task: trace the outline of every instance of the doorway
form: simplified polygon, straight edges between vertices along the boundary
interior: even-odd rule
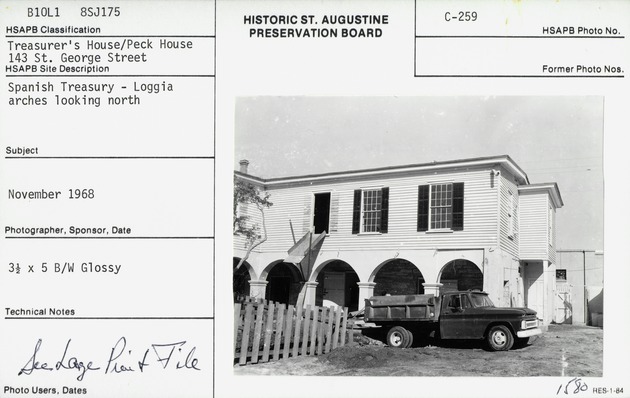
[[[345,272],[326,272],[324,278],[324,297],[325,297],[323,305],[326,306],[345,306]]]
[[[327,264],[318,272],[316,280],[318,283],[316,290],[316,306],[335,306],[348,307],[349,312],[358,310],[359,290],[358,281],[359,283],[359,277],[350,265],[340,260],[334,260]]]
[[[527,301],[526,306],[531,309],[536,311],[540,318],[544,312],[544,295],[543,282],[537,279],[532,278],[528,280],[527,297]]]
[[[472,262],[467,260],[453,260],[445,265],[440,272],[439,282],[444,285],[441,289],[442,292],[457,290],[457,291],[476,290],[483,290],[483,275],[478,266]]]
[[[318,193],[314,194],[314,206],[313,219],[314,233],[318,234],[324,232],[329,232],[330,207],[331,197],[331,192],[325,193]]]
[[[269,276],[269,292],[266,298],[270,301],[281,303],[288,303],[290,299],[291,282],[291,278],[287,276]]]

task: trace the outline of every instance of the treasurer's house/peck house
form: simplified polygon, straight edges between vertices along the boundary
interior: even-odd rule
[[[497,306],[526,306],[536,310],[546,325],[552,321],[556,270],[555,212],[564,205],[556,183],[530,184],[525,172],[508,156],[489,157],[321,174],[264,179],[247,173],[247,161],[241,161],[241,170],[234,172],[237,178],[255,185],[270,194],[273,206],[265,210],[268,239],[251,253],[246,263],[235,272],[235,292],[284,303],[347,306],[350,311],[363,308],[364,299],[374,295],[436,293],[440,291],[478,289],[486,291]],[[234,236],[234,265],[245,255],[246,244],[243,238]],[[250,216],[250,223],[261,223],[260,212],[241,204],[237,212]]]

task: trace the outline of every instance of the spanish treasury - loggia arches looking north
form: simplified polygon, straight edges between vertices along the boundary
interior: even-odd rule
[[[498,307],[528,307],[534,309],[546,325],[552,321],[556,261],[555,232],[555,213],[564,205],[558,187],[554,182],[531,184],[525,172],[507,155],[310,175],[269,178],[247,174],[248,161],[241,161],[241,169],[235,172],[235,184],[251,188],[268,199],[270,206],[258,206],[251,200],[235,200],[234,214],[245,227],[249,226],[267,239],[254,246],[244,233],[234,233],[234,293],[295,305],[344,306],[351,311],[363,308],[364,299],[377,295],[440,293],[457,290],[484,290]]]

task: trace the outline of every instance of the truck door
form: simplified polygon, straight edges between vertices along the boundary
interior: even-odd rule
[[[473,337],[473,332],[475,317],[470,314],[472,306],[468,297],[466,294],[453,294],[445,296],[442,302],[442,306],[439,321],[441,338],[446,339],[464,339]]]

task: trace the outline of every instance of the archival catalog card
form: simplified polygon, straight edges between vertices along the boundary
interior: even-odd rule
[[[628,332],[630,232],[627,140],[630,124],[630,1],[269,0],[0,1],[0,312],[0,397],[94,396],[98,397],[630,397]]]

